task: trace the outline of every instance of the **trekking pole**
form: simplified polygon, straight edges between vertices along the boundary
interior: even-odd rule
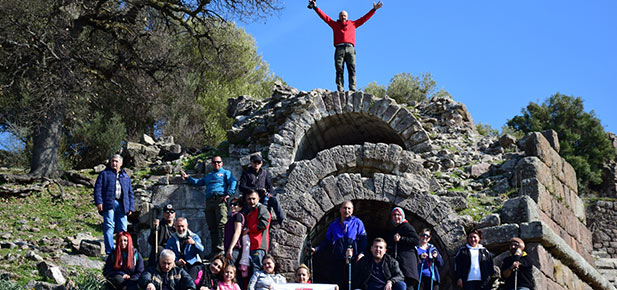
[[[158,224],[155,228],[155,246],[154,244],[155,250],[155,256],[158,257],[159,238],[159,226]]]
[[[431,269],[430,267],[431,275],[431,279],[430,290],[433,290],[434,276],[434,263],[435,262],[431,263]]]
[[[516,290],[518,289],[517,284],[518,280],[517,282],[518,274],[518,268],[515,268],[514,270],[515,274],[514,281],[514,289]]]
[[[418,286],[418,290],[420,290],[422,277],[422,274],[424,263],[423,259],[421,262],[420,274]]]
[[[353,255],[353,254],[347,256],[348,260],[348,289],[351,290],[351,262]],[[350,244],[349,249],[352,249],[352,247]]]

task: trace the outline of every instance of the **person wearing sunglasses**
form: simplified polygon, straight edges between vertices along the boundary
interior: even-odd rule
[[[250,241],[247,233],[242,233],[246,226],[246,219],[242,211],[243,207],[243,203],[238,197],[231,199],[230,208],[232,214],[225,226],[224,239],[225,257],[231,265],[238,266],[239,270],[236,274],[236,278],[241,285],[243,281],[242,278],[248,278],[248,266],[250,266],[250,259],[249,255],[250,247]]]
[[[148,242],[151,247],[151,251],[148,262],[148,266],[153,266],[157,265],[158,253],[162,252],[166,245],[168,239],[176,232],[175,225],[176,213],[174,208],[172,204],[167,204],[163,211],[162,225],[158,218],[154,220],[152,225],[152,229],[148,238]],[[158,240],[156,240],[157,236],[158,231]]]
[[[276,214],[278,224],[281,226],[286,216],[285,213],[280,204],[277,197],[272,194],[273,188],[268,171],[262,168],[264,162],[261,156],[257,154],[250,156],[250,165],[247,169],[243,171],[239,184],[239,191],[245,196],[252,191],[256,191],[260,196],[260,202],[267,206],[268,211],[274,210],[275,216]]]
[[[210,253],[212,257],[219,254],[224,254],[224,248],[223,241],[224,229],[228,216],[227,202],[230,196],[234,194],[236,188],[237,182],[230,171],[223,168],[223,162],[221,156],[213,156],[211,162],[213,171],[209,173],[204,177],[199,179],[191,177],[182,170],[180,171],[181,177],[187,181],[189,185],[196,186],[205,186],[206,210],[205,208],[206,220],[212,239],[212,248]]]
[[[427,228],[422,230],[420,237],[420,244],[417,248],[417,250],[421,264],[418,265],[418,269],[420,273],[420,285],[419,289],[427,289],[439,290],[440,278],[438,268],[443,266],[444,262],[442,257],[436,247],[429,243],[431,239],[431,231]]]

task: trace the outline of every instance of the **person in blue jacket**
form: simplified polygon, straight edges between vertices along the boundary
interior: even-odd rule
[[[211,256],[224,254],[224,246],[223,242],[224,234],[224,227],[227,222],[228,214],[227,202],[230,196],[235,193],[237,182],[230,171],[223,168],[223,162],[221,156],[215,156],[211,159],[213,171],[207,174],[205,177],[198,179],[191,177],[183,171],[180,172],[183,179],[187,180],[189,185],[198,186],[206,186],[205,190],[206,206],[205,212],[206,216],[206,220],[212,239],[212,244]]]
[[[418,289],[427,289],[439,290],[440,277],[438,268],[443,266],[444,262],[442,257],[437,249],[434,245],[429,243],[431,239],[431,232],[427,227],[421,231],[420,240],[420,245],[416,247],[419,258],[421,263],[418,266],[418,270],[420,274],[420,286]]]
[[[97,178],[94,189],[94,202],[98,211],[103,217],[103,227],[105,251],[108,256],[114,248],[114,240],[113,235],[120,232],[127,231],[128,222],[127,216],[132,214],[134,210],[134,195],[130,179],[124,170],[121,169],[123,163],[123,159],[121,155],[115,153],[109,161],[109,165],[105,170],[101,172]]]
[[[192,278],[193,280],[197,277],[198,273],[201,268],[200,266],[202,261],[200,255],[204,248],[200,238],[198,235],[189,230],[186,218],[181,217],[176,220],[176,231],[168,240],[165,248],[173,251],[175,255],[175,262],[177,266],[186,270]]]
[[[362,220],[352,215],[354,207],[352,202],[348,200],[342,203],[339,210],[341,215],[340,219],[337,219],[331,222],[326,233],[326,238],[315,248],[311,249],[312,253],[317,253],[326,249],[330,250],[332,254],[333,263],[331,280],[335,283],[339,285],[339,289],[347,289],[348,279],[348,268],[347,263],[354,264],[362,258],[367,247],[367,234]]]

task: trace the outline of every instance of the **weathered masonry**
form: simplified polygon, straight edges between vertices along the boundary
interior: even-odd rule
[[[465,241],[466,231],[475,226],[482,227],[485,234],[484,245],[494,253],[498,264],[510,238],[516,235],[526,241],[528,253],[535,259],[534,276],[536,289],[615,289],[594,267],[590,232],[586,226],[584,205],[577,194],[576,176],[572,167],[559,156],[556,135],[549,132],[531,134],[518,142],[518,149],[512,142],[489,140],[477,134],[471,117],[463,105],[447,97],[434,98],[427,103],[411,107],[398,104],[390,98],[379,99],[361,92],[340,93],[318,90],[303,92],[279,86],[271,98],[261,102],[245,97],[229,100],[228,116],[235,118],[234,127],[228,133],[229,157],[224,160],[237,179],[250,154],[261,154],[265,159],[277,188],[279,198],[288,215],[284,227],[275,226],[272,230],[271,252],[281,261],[283,273],[290,274],[305,258],[305,248],[322,240],[327,225],[338,216],[337,206],[344,200],[354,200],[356,215],[364,220],[370,238],[389,234],[391,209],[398,205],[405,210],[407,218],[417,230],[425,227],[433,229],[433,242],[447,259],[446,265],[440,270],[442,277],[451,276],[453,257]],[[180,184],[157,185],[144,194],[144,200],[151,200],[148,208],[161,206],[170,201],[177,203],[180,215],[188,216],[190,226],[207,239],[209,235],[203,221],[203,199],[199,190]],[[488,195],[495,190],[506,201],[498,212],[479,223],[459,212],[469,206],[467,198]],[[446,277],[442,283],[442,289],[455,289]],[[315,261],[315,266],[328,267],[320,263]]]

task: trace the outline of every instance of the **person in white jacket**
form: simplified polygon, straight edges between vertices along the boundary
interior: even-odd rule
[[[276,284],[282,284],[286,283],[286,279],[282,275],[278,273],[278,265],[275,260],[270,254],[264,256],[263,261],[263,265],[261,270],[255,271],[249,282],[248,289],[251,290],[272,290],[275,283]]]

